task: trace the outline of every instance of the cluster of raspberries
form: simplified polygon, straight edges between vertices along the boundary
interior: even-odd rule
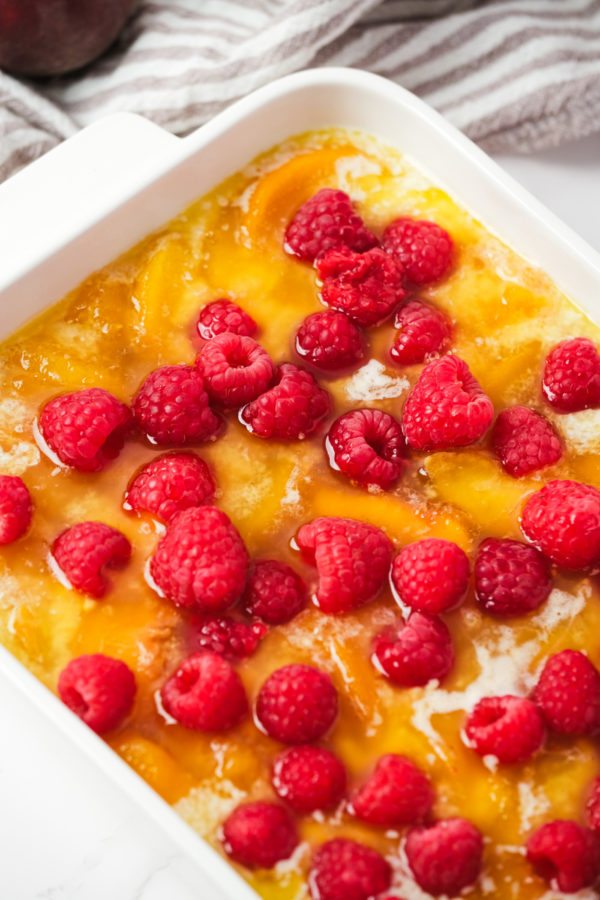
[[[450,271],[456,251],[448,234],[435,223],[404,218],[392,222],[379,240],[366,227],[343,191],[321,190],[296,213],[285,234],[286,251],[315,265],[326,310],[308,317],[296,333],[295,352],[313,370],[338,373],[357,365],[366,356],[366,330],[393,316],[398,333],[389,355],[396,365],[425,364],[405,404],[402,422],[376,408],[348,411],[331,424],[324,443],[332,466],[356,484],[390,490],[401,476],[410,450],[427,452],[469,445],[483,438],[494,418],[493,406],[463,360],[449,353],[454,327],[443,312],[412,296]],[[585,484],[555,479],[528,497],[520,525],[527,542],[489,537],[479,545],[473,567],[462,549],[450,541],[432,538],[407,545],[398,552],[382,529],[350,518],[319,517],[301,526],[294,539],[303,562],[316,571],[313,600],[324,615],[348,614],[374,599],[389,582],[403,616],[372,639],[371,663],[394,687],[411,688],[442,681],[454,666],[451,632],[441,616],[459,607],[473,582],[475,599],[484,614],[502,618],[521,616],[543,605],[552,588],[552,569],[592,571],[600,567],[600,491]],[[134,476],[125,493],[125,509],[154,516],[167,525],[148,566],[148,577],[161,595],[185,612],[189,654],[159,690],[164,711],[183,727],[209,733],[230,730],[249,718],[251,703],[234,663],[253,653],[269,628],[289,622],[308,605],[309,588],[295,569],[280,560],[251,559],[232,521],[214,504],[216,485],[211,470],[195,452],[178,450],[159,455]],[[222,827],[225,852],[245,867],[269,868],[290,856],[299,842],[295,816],[338,809],[381,830],[408,828],[402,847],[416,883],[429,894],[453,896],[476,883],[482,870],[483,835],[463,818],[433,819],[434,788],[410,758],[392,753],[382,757],[361,785],[349,792],[345,765],[332,751],[314,745],[332,731],[338,714],[338,694],[330,675],[311,665],[293,664],[276,669],[261,686],[253,704],[254,721],[271,739],[287,746],[272,762],[272,786],[280,801],[247,803],[235,808]],[[277,366],[255,339],[257,323],[231,300],[217,300],[203,309],[196,324],[203,343],[194,365],[163,366],[148,375],[129,407],[103,389],[93,388],[59,396],[43,406],[37,426],[49,456],[62,465],[93,474],[117,456],[134,426],[157,446],[178,447],[217,439],[231,409],[249,431],[263,438],[298,440],[313,434],[331,413],[331,399],[310,371],[287,361]],[[600,673],[583,653],[566,649],[548,658],[531,695],[484,697],[467,713],[461,738],[472,751],[506,765],[521,765],[539,752],[549,732],[569,737],[600,734]],[[530,836],[525,853],[536,871],[559,890],[572,892],[594,884],[600,875],[600,779],[590,791],[587,828],[573,821],[551,821]],[[61,673],[57,689],[64,702],[98,734],[121,726],[135,705],[136,677],[124,662],[97,653],[74,658]],[[313,900],[384,900],[393,875],[388,861],[367,845],[344,838],[323,843],[313,856],[308,882]],[[101,522],[81,522],[60,533],[50,549],[55,571],[73,588],[99,599],[111,588],[105,571],[128,565],[133,549],[124,534]],[[549,421],[533,409],[517,406],[499,412],[489,442],[505,470],[517,478],[559,461],[563,447]],[[589,340],[579,337],[556,346],[546,360],[541,390],[548,405],[562,414],[600,405],[600,356]],[[29,530],[34,505],[21,478],[0,475],[0,544],[16,541]]]

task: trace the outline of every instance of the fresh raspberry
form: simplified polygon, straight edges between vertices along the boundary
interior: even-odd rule
[[[466,446],[478,440],[484,434],[491,422],[494,412],[492,402],[483,391],[464,361],[456,356],[445,356],[427,364],[409,395],[404,408],[403,419],[404,434],[410,447],[416,450],[434,451]]]
[[[421,612],[412,612],[407,620],[376,635],[373,645],[372,660],[376,668],[394,684],[404,687],[423,686],[433,679],[442,680],[449,673],[454,663],[454,654],[450,633],[442,620]]]
[[[287,440],[300,440],[312,434],[330,412],[331,402],[328,392],[320,387],[318,383],[310,373],[289,363],[283,363],[277,368],[273,387],[243,408],[240,413],[240,421],[253,433],[263,438],[273,438]]]
[[[410,831],[407,837],[405,848],[407,859],[417,884],[425,891],[436,896],[442,894],[451,897],[457,896],[463,889],[472,885],[477,881],[482,869],[483,839],[481,833],[472,823],[462,818],[452,818],[440,821],[429,827],[418,827]]]
[[[339,190],[326,188],[320,190],[300,207],[287,227],[284,240],[285,250],[305,261],[313,262],[317,256],[334,247],[345,246],[357,252],[364,252],[377,244],[377,239],[366,227],[355,211],[350,196]]]
[[[553,890],[572,893],[594,885],[600,875],[600,840],[594,832],[572,821],[566,820],[555,820],[544,825],[532,834],[527,842],[527,858],[538,875],[546,881]]]
[[[400,261],[406,272],[407,283],[413,286],[421,286],[438,280],[448,272],[452,262],[454,247],[451,237],[443,228],[431,221],[401,217],[392,222],[384,231],[382,242],[383,248],[396,259]]]
[[[117,457],[122,448],[131,423],[130,409],[106,390],[99,388],[89,388],[56,397],[44,406],[39,417],[39,431],[49,448],[63,464],[83,472],[97,472],[104,468],[109,461]]]
[[[365,845],[349,839],[337,838],[322,844],[314,854],[309,875],[309,887],[312,900],[369,900],[389,888],[391,880],[391,869],[386,860],[375,850]]]
[[[401,426],[391,415],[378,409],[367,408],[352,411],[341,416],[332,425],[326,439],[326,447],[332,467],[340,471],[352,480],[366,487],[372,485],[388,490],[396,483],[401,476],[404,464],[405,444]]]
[[[88,521],[74,525],[61,533],[55,540],[52,546],[51,553],[55,562],[73,588],[97,598],[102,597],[110,587],[110,583],[103,574],[104,568],[117,569],[124,567],[131,558],[131,545],[127,538],[119,531],[104,523]]]
[[[507,539],[488,538],[481,543],[478,550],[474,568],[476,598],[479,604],[486,612],[499,616],[519,616],[524,615],[538,608],[549,596],[552,586],[548,562],[542,554],[534,548],[521,542]]]
[[[124,662],[101,654],[81,655],[71,660],[60,673],[58,681],[58,692],[61,700],[95,732],[101,734],[111,730],[120,725],[132,709],[136,692],[136,684],[134,674]]]
[[[575,412],[590,408],[600,407],[600,354],[591,340],[579,337],[561,342],[549,354],[545,363],[542,384],[543,395],[551,407],[561,413]]]
[[[394,325],[399,331],[390,350],[391,360],[400,365],[410,365],[422,363],[436,355],[440,355],[449,347],[452,334],[452,325],[446,315],[436,308],[417,300],[411,300],[402,306],[396,315]]]
[[[256,398],[269,388],[274,378],[275,368],[271,358],[253,338],[229,333],[224,333],[215,337],[201,349],[196,359],[196,367],[204,379],[205,386],[211,400],[225,408],[238,408]]]
[[[347,778],[345,767],[338,757],[328,750],[311,746],[300,746],[287,749],[276,757],[273,767],[273,785],[280,798],[284,800],[297,812],[303,814],[321,810],[328,810],[338,805],[342,799],[346,790]]]
[[[400,755],[388,754],[380,758],[373,773],[353,798],[350,811],[369,824],[393,828],[419,822],[427,816],[433,804],[434,794],[428,778],[410,759]]]
[[[33,511],[32,503],[29,491],[22,479],[18,476],[0,475],[0,545],[5,545],[15,541],[26,533],[30,525]]]
[[[343,312],[360,325],[367,327],[379,324],[392,314],[400,302],[405,299],[406,293],[403,285],[404,271],[401,265],[382,250],[376,247],[364,253],[355,253],[345,248],[331,250],[315,262],[321,283],[321,299],[325,305]]]
[[[366,603],[377,595],[387,581],[393,549],[390,539],[377,527],[350,519],[334,517],[319,517],[302,526],[296,535],[296,544],[306,561],[317,567],[319,579],[315,602],[324,613],[336,614],[354,610]]]
[[[252,564],[243,599],[243,604],[248,614],[256,616],[271,625],[278,625],[291,621],[307,604],[307,588],[302,578],[288,565],[277,560],[259,559]]]
[[[524,698],[512,696],[484,698],[478,702],[467,718],[465,726],[465,735],[469,746],[481,756],[494,756],[502,763],[511,764],[520,763],[530,759],[540,748],[545,738],[545,727],[542,715],[532,702]]]
[[[158,544],[150,563],[150,575],[159,589],[176,605],[196,609],[202,612],[218,613],[230,606],[242,593],[247,575],[248,559],[247,551],[239,534],[225,513],[215,507],[206,506],[187,509],[177,515]]]
[[[206,651],[191,655],[181,663],[177,669],[163,685],[161,691],[162,704],[167,713],[185,728],[206,732],[218,732],[227,730],[235,726],[248,714],[248,702],[242,681],[229,662],[217,653]]]
[[[586,806],[587,821],[590,827],[595,831],[600,833],[600,777],[597,777],[592,783],[588,796]]]
[[[294,823],[287,810],[278,804],[265,802],[255,802],[239,806],[230,814],[223,826],[222,837],[225,851],[232,859],[250,869],[270,869],[278,862],[287,858],[291,855],[298,843],[298,837]]]
[[[530,496],[523,509],[521,520],[521,528],[526,538],[557,565],[572,570],[600,567],[600,491],[592,486],[569,480],[556,480],[548,483],[539,491]]]
[[[547,661],[532,695],[533,702],[539,707],[549,727],[556,733],[579,736],[596,733],[600,728],[600,673],[582,652],[566,649],[550,657]]]
[[[213,616],[191,615],[186,632],[186,644],[190,652],[195,653],[204,650],[208,650],[233,659],[241,659],[251,656],[256,650],[261,640],[267,634],[268,628],[260,622],[248,623],[225,616],[217,617]]]
[[[456,608],[462,600],[468,588],[470,570],[469,561],[464,551],[454,543],[443,539],[430,538],[418,541],[405,547],[395,559],[392,568],[392,582],[401,602],[414,610],[434,614],[438,614]]]
[[[146,377],[132,403],[133,414],[139,428],[153,443],[161,445],[179,445],[214,440],[222,422],[209,406],[209,399],[202,377],[193,367],[185,365],[173,365],[157,368]]]
[[[143,467],[131,483],[126,492],[124,505],[126,509],[149,512],[165,522],[169,522],[177,513],[190,507],[211,503],[215,493],[215,482],[207,464],[199,457],[191,453],[172,453],[158,457]]]
[[[363,335],[358,326],[344,313],[334,310],[327,310],[310,315],[304,320],[296,335],[295,348],[300,357],[317,368],[327,371],[347,369],[358,364],[365,355],[365,343]]]
[[[209,340],[226,332],[232,333],[243,336],[253,337],[258,332],[258,326],[251,316],[232,301],[224,298],[210,302],[200,311],[196,326],[198,334],[203,340]]]
[[[522,406],[516,406],[500,411],[492,430],[491,441],[493,451],[500,461],[505,471],[513,477],[518,478],[558,462],[562,456],[562,447],[555,430],[548,420],[533,410]]]
[[[312,666],[301,664],[292,664],[283,667],[272,673],[260,689],[256,706],[256,716],[264,729],[273,739],[289,744],[310,743],[319,739],[331,728],[337,716],[338,708],[337,693],[329,675]]]

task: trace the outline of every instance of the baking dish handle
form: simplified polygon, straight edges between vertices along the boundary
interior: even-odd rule
[[[88,240],[81,255],[82,272],[71,258],[69,280],[58,278],[51,294],[57,297],[89,272],[120,251],[117,234],[111,234],[110,212],[126,197],[131,197],[173,158],[184,142],[139,115],[119,112],[87,127],[0,185],[0,291],[4,318],[6,307],[27,303],[28,293],[37,287],[31,276],[36,267],[77,238],[82,239],[91,226],[107,216],[107,228],[99,239]],[[34,303],[31,311],[20,309],[15,325],[37,310]]]

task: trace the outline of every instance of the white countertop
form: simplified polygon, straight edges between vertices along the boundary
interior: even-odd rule
[[[6,900],[172,900],[218,900],[208,889],[199,872],[140,811],[67,743],[10,685],[0,679],[0,708],[2,712],[0,736],[0,896]],[[600,251],[600,133],[583,141],[529,157],[501,156],[496,158],[515,177]]]

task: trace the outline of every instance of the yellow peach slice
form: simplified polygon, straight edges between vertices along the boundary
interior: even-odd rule
[[[296,156],[262,177],[250,195],[248,211],[244,219],[244,225],[251,240],[268,238],[281,239],[282,232],[298,208],[321,187],[334,176],[336,163],[341,157],[361,155],[361,152],[350,144],[336,147],[326,147]]]
[[[127,602],[125,597],[113,594],[109,599],[100,602],[90,601],[83,616],[74,646],[77,655],[85,653],[101,653],[121,659],[135,671],[139,687],[142,682],[152,683],[162,673],[164,665],[165,646],[171,636],[177,613],[157,598],[151,597],[149,590],[142,603],[139,596],[135,602]]]
[[[354,518],[382,528],[392,539],[404,544],[428,537],[438,537],[453,541],[468,551],[471,543],[470,537],[460,515],[444,512],[425,510],[418,512],[405,501],[393,494],[371,494],[357,489],[351,492],[333,487],[318,485],[310,502],[313,516],[337,516]]]
[[[481,353],[472,361],[471,366],[472,371],[482,387],[496,406],[504,406],[507,402],[516,403],[521,399],[522,386],[528,384],[533,371],[538,365],[540,346],[539,341],[531,341],[515,352],[511,352],[505,355],[501,352],[498,353],[498,358],[494,358],[489,348],[482,348]]]
[[[180,237],[176,236],[168,240],[163,240],[151,254],[147,263],[138,276],[133,286],[133,302],[138,312],[139,330],[154,340],[161,335],[165,322],[169,319],[172,308],[178,306],[187,289],[186,281],[190,276],[191,259],[188,249]]]
[[[111,746],[125,762],[170,804],[175,803],[189,792],[194,785],[194,780],[190,773],[183,769],[166,750],[154,742],[132,731],[127,731],[108,741]]]
[[[504,473],[499,465],[485,451],[467,450],[458,452],[443,452],[431,455],[425,461],[425,469],[439,500],[452,505],[466,515],[476,527],[490,536],[519,538],[520,534],[518,519],[524,498],[539,487],[538,483],[529,479],[514,479]]]

